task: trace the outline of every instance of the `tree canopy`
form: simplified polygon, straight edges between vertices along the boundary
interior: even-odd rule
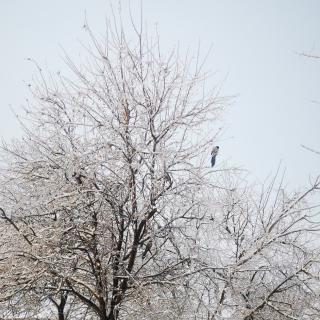
[[[319,230],[316,206],[308,205],[307,198],[319,190],[320,179],[315,180],[304,192],[291,194],[284,190],[283,183],[275,178],[260,190],[248,186],[237,172],[228,168],[211,168],[209,156],[219,130],[215,122],[228,101],[215,90],[207,90],[205,66],[198,57],[182,57],[177,50],[165,55],[161,51],[158,37],[151,38],[134,26],[135,40],[127,39],[122,25],[109,29],[105,40],[98,40],[87,26],[92,45],[85,64],[78,66],[68,58],[67,63],[73,73],[72,77],[46,75],[39,69],[40,80],[29,87],[34,98],[25,107],[25,113],[20,119],[25,133],[22,138],[2,146],[0,202],[0,317],[6,319],[30,317],[69,319],[100,319],[105,320],[128,319],[319,319],[319,249],[315,240]]]

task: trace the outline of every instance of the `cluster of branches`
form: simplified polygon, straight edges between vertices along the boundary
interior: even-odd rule
[[[318,180],[304,193],[290,196],[274,182],[257,196],[256,191],[237,184],[236,177],[229,173],[227,183],[216,182],[226,173],[219,174],[208,166],[213,136],[207,136],[208,123],[210,131],[225,102],[214,92],[205,91],[205,75],[198,59],[182,59],[176,52],[164,57],[160,52],[158,39],[151,40],[134,27],[137,42],[127,42],[122,28],[110,30],[105,42],[98,42],[88,28],[94,48],[89,50],[90,60],[81,68],[68,59],[68,64],[73,72],[73,78],[45,76],[39,68],[40,81],[31,86],[34,101],[25,107],[24,136],[18,141],[2,145],[0,204],[0,317],[5,319],[34,317],[43,318],[55,316],[60,320],[71,319],[231,319],[315,319],[319,317],[319,252],[314,241],[319,225],[314,215],[317,209],[304,203],[308,195],[320,189]]]
[[[206,271],[205,276],[201,273],[193,284],[197,289],[198,307],[203,313],[207,312],[207,319],[241,319],[245,320],[280,319],[317,319],[319,315],[319,277],[320,273],[319,238],[320,227],[318,213],[318,205],[308,205],[307,198],[319,191],[320,179],[316,179],[309,188],[300,193],[289,194],[285,191],[282,181],[277,182],[277,174],[270,183],[263,185],[261,189],[244,186],[234,177],[228,180],[228,186],[233,186],[231,190],[223,191],[219,190],[211,217],[206,221],[202,221],[205,225],[200,242],[208,245],[200,247],[197,256]]]

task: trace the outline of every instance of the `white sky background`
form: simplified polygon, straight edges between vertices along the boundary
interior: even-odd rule
[[[181,46],[197,49],[199,39],[204,52],[213,44],[213,49],[206,63],[208,69],[216,72],[215,83],[223,83],[222,93],[237,96],[225,116],[224,137],[217,143],[221,147],[216,166],[224,162],[237,165],[250,171],[260,180],[276,170],[281,161],[287,172],[287,182],[292,186],[306,185],[310,174],[314,176],[320,172],[320,157],[302,148],[301,143],[320,151],[320,105],[312,101],[320,101],[319,83],[320,77],[320,61],[299,56],[297,52],[307,52],[320,55],[320,1],[276,0],[219,0],[179,0],[149,0],[143,2],[143,19],[151,30],[157,22],[163,51],[169,51],[178,41]],[[1,41],[0,78],[0,136],[9,139],[18,135],[19,127],[10,109],[10,104],[15,110],[23,103],[28,94],[25,83],[30,81],[36,69],[26,60],[31,57],[44,67],[53,72],[65,70],[61,45],[75,61],[82,51],[79,39],[85,42],[86,36],[82,29],[85,12],[90,26],[95,32],[104,33],[105,19],[110,13],[109,1],[104,0],[57,0],[53,1],[33,0],[0,0],[0,37]],[[140,1],[131,0],[132,11],[139,12]]]

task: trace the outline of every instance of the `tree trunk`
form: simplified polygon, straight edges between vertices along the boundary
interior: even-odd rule
[[[58,319],[61,320],[65,320],[64,311],[65,306],[67,301],[67,296],[63,294],[61,294],[60,303],[57,307],[58,311]]]
[[[109,315],[104,319],[109,320],[117,320],[119,317],[119,311],[114,309],[113,307],[110,311]]]
[[[63,307],[62,310],[59,306],[58,311],[58,319],[61,320],[65,320]]]

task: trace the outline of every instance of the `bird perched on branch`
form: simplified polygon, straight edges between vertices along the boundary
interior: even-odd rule
[[[211,154],[211,167],[214,167],[216,161],[216,157],[219,151],[219,146],[216,146],[212,149]]]

